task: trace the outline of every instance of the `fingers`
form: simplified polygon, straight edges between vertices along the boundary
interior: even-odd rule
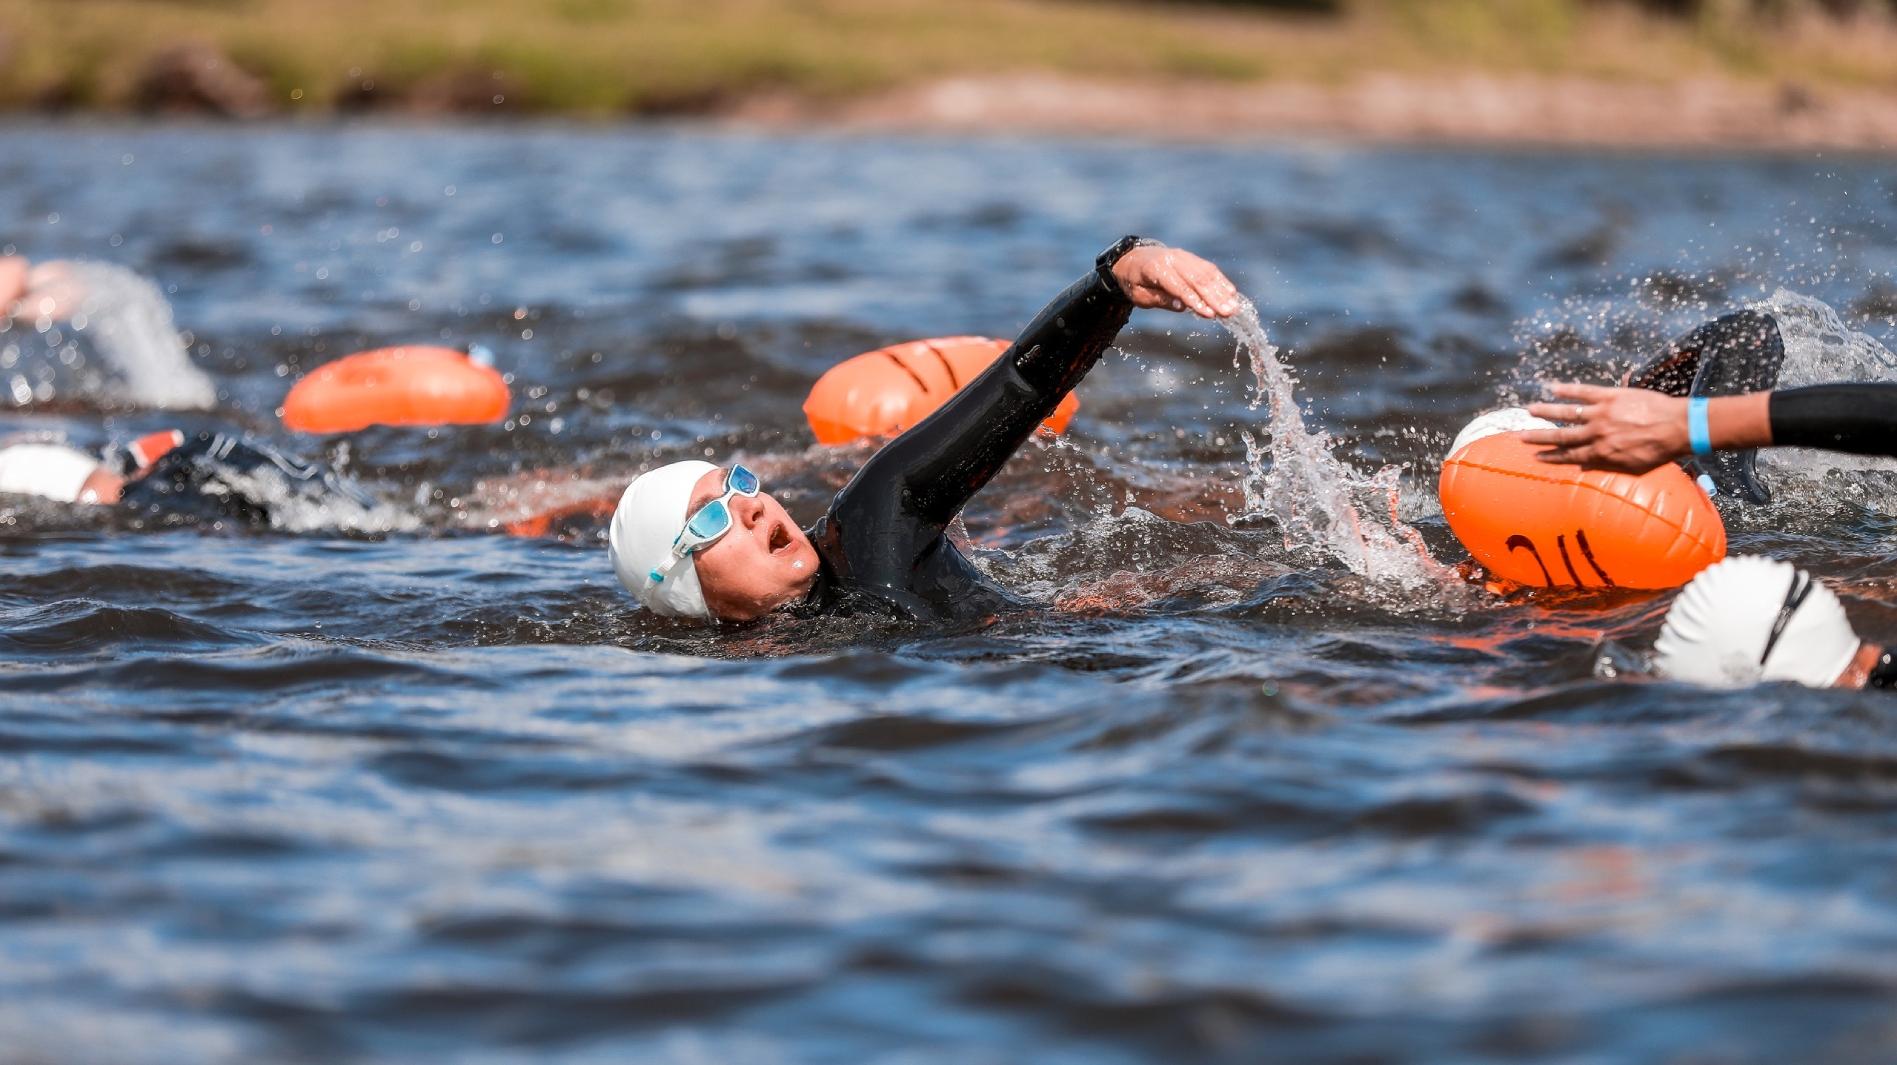
[[[1152,265],[1150,272],[1153,282],[1177,301],[1176,309],[1188,308],[1202,317],[1210,318],[1215,316],[1210,304],[1187,277],[1182,267],[1190,265],[1191,254],[1168,249]]]
[[[1554,448],[1569,448],[1585,445],[1593,441],[1597,434],[1591,429],[1585,426],[1569,427],[1526,431],[1521,434],[1523,441],[1529,444]]]
[[[1536,417],[1551,421],[1566,422],[1581,422],[1587,414],[1587,408],[1584,404],[1543,402],[1531,403],[1527,409],[1530,414]]]
[[[1214,268],[1185,275],[1203,301],[1219,317],[1230,317],[1238,312],[1239,304],[1236,290]]]
[[[1549,391],[1558,398],[1579,401],[1583,403],[1594,403],[1603,402],[1611,398],[1615,390],[1608,387],[1569,382],[1558,382],[1548,385]]]
[[[1536,458],[1543,462],[1551,464],[1567,464],[1580,465],[1586,462],[1586,454],[1585,449],[1566,448],[1554,448],[1536,453]]]
[[[1183,261],[1175,264],[1182,276],[1193,286],[1205,303],[1212,307],[1221,317],[1228,317],[1237,313],[1241,303],[1241,296],[1237,289],[1214,264],[1190,253],[1183,253]]]
[[[1212,305],[1180,271],[1167,262],[1157,267],[1155,280],[1161,288],[1186,308],[1205,318],[1218,317]]]

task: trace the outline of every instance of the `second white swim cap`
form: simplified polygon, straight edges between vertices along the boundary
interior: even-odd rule
[[[693,559],[672,560],[671,548],[684,526],[695,484],[706,472],[719,468],[707,462],[688,459],[651,470],[634,479],[625,491],[615,513],[609,531],[609,553],[619,581],[646,608],[660,615],[709,619],[712,615],[704,599]]]
[[[1469,444],[1485,437],[1507,432],[1515,432],[1546,428],[1556,428],[1556,424],[1530,414],[1524,407],[1508,407],[1482,414],[1473,420],[1458,433],[1446,454],[1453,455]]]
[[[1831,687],[1848,666],[1861,644],[1835,594],[1790,563],[1753,556],[1734,556],[1707,568],[1686,585],[1669,611],[1655,647],[1654,664],[1658,672],[1670,678],[1714,686],[1732,687],[1773,680],[1788,680],[1814,687]]]
[[[64,503],[77,503],[87,479],[101,466],[97,459],[74,449],[54,444],[17,444],[0,449],[0,492],[36,496]]]

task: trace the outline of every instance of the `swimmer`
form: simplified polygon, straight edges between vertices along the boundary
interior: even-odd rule
[[[1549,386],[1556,400],[1532,404],[1528,409],[1535,416],[1567,425],[1526,432],[1524,441],[1548,449],[1538,454],[1543,461],[1640,474],[1670,461],[1693,458],[1705,463],[1721,490],[1761,503],[1770,499],[1753,475],[1750,452],[1761,447],[1800,447],[1897,458],[1897,383],[1843,383],[1773,390],[1783,347],[1774,318],[1758,312],[1744,312],[1709,323],[1675,344],[1672,351],[1632,374],[1619,388],[1562,382]],[[1703,349],[1690,347],[1691,340],[1717,337]]]
[[[267,526],[275,509],[287,504],[340,501],[368,510],[375,502],[350,480],[323,466],[294,460],[247,436],[205,432],[189,435],[172,430],[144,436],[127,448],[97,457],[64,445],[30,441],[0,447],[0,493],[37,497],[62,504],[116,506],[127,513],[167,521],[232,521],[255,527]]]
[[[1814,687],[1897,689],[1897,666],[1889,649],[1859,640],[1836,595],[1809,574],[1788,563],[1754,556],[1734,556],[1705,569],[1684,587],[1666,617],[1651,660],[1656,673],[1664,677],[1717,687],[1734,687],[1772,681],[1791,681]]]
[[[947,539],[945,529],[1099,359],[1136,307],[1188,311],[1209,319],[1229,317],[1241,308],[1241,295],[1217,267],[1195,254],[1127,236],[1098,257],[1095,267],[1049,304],[994,364],[927,418],[884,446],[860,469],[809,531],[799,529],[748,468],[680,461],[640,474],[623,493],[610,527],[610,558],[621,582],[645,608],[666,616],[748,622],[780,608],[819,615],[859,609],[917,619],[978,617],[1010,603]]]

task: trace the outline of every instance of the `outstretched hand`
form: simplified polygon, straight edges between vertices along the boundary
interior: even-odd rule
[[[1647,389],[1613,388],[1573,383],[1551,384],[1551,394],[1566,402],[1540,402],[1529,405],[1528,412],[1543,419],[1571,423],[1563,427],[1530,431],[1523,434],[1524,442],[1549,448],[1537,455],[1541,460],[1639,474],[1691,453],[1687,424],[1687,401]]]
[[[1205,319],[1229,317],[1238,313],[1242,303],[1239,292],[1216,265],[1188,251],[1159,245],[1134,247],[1125,253],[1113,267],[1112,273],[1129,299],[1138,307],[1183,311],[1189,309]]]

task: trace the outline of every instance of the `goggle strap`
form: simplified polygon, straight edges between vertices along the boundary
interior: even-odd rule
[[[1790,587],[1771,628],[1759,659],[1760,665],[1764,666],[1796,612],[1809,594],[1815,582],[1802,571],[1795,570]]]

